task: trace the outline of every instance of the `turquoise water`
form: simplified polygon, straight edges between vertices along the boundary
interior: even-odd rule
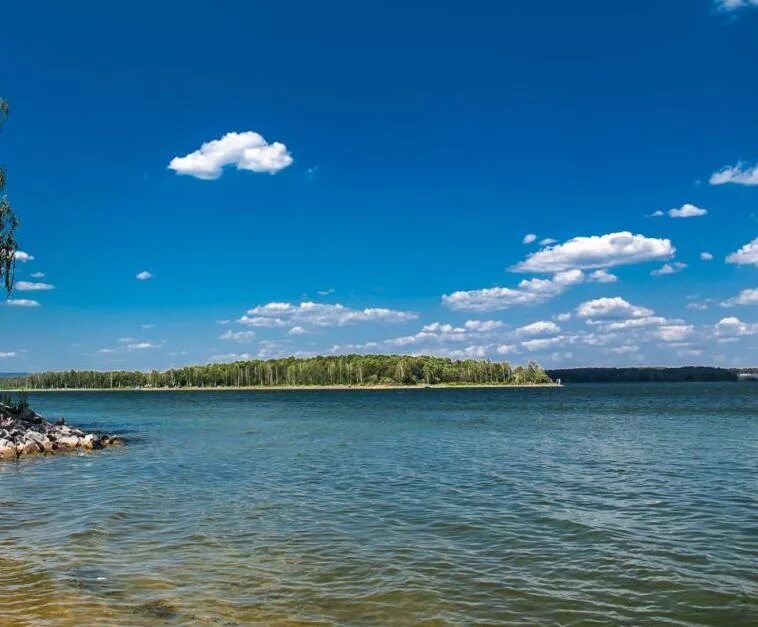
[[[571,385],[561,389],[348,391],[51,393],[31,396],[31,403],[41,414],[129,436],[126,448],[0,464],[0,625],[289,624],[597,624],[758,625],[758,384]]]

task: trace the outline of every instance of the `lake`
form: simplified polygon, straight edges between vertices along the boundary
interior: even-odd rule
[[[125,448],[0,463],[0,623],[4,625],[287,624],[595,624],[758,625],[758,384],[724,384],[597,384],[548,389],[479,389],[49,393],[30,395],[31,406],[50,419],[63,415],[69,423],[127,435]]]

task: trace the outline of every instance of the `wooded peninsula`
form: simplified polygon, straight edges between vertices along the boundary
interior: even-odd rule
[[[364,387],[454,385],[544,385],[554,383],[544,369],[534,362],[513,367],[508,363],[479,360],[455,360],[440,357],[396,355],[354,355],[298,357],[262,360],[250,360],[173,368],[165,371],[74,371],[44,372],[0,379],[0,388],[8,390],[75,389],[168,389],[233,387],[237,388],[274,387]]]

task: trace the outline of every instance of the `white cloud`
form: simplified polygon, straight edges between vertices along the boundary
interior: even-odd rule
[[[648,327],[655,327],[663,325],[669,322],[666,318],[659,316],[646,315],[641,317],[631,318],[604,323],[599,327],[602,331],[607,332],[625,331],[634,329],[638,329]]]
[[[531,254],[523,261],[515,265],[512,270],[516,272],[559,272],[572,269],[596,269],[670,258],[676,252],[670,240],[666,239],[651,238],[629,232],[618,232],[597,236],[581,236],[573,238],[562,244],[547,247]]]
[[[735,317],[727,317],[720,320],[715,326],[715,331],[718,336],[732,337],[752,335],[758,333],[758,323],[746,323]]]
[[[470,311],[494,311],[507,309],[516,306],[532,305],[544,302],[553,298],[564,292],[568,287],[583,282],[585,278],[583,273],[579,270],[572,270],[564,272],[559,272],[550,279],[543,279],[535,278],[521,281],[516,288],[498,287],[475,290],[453,292],[442,297],[443,304],[453,310]]]
[[[320,327],[335,326],[345,326],[351,324],[365,322],[404,322],[415,320],[418,316],[414,312],[400,311],[384,308],[367,308],[359,310],[350,308],[340,304],[326,304],[307,301],[296,304],[281,302],[273,302],[252,308],[238,321],[247,324],[253,324],[252,321],[261,318],[279,321],[283,321],[287,324],[295,324]]]
[[[119,349],[111,348],[103,348],[96,351],[96,352],[100,354],[110,354],[117,353]]]
[[[34,278],[43,278],[45,277],[45,273],[41,272],[38,271],[31,274],[31,277]]]
[[[718,171],[712,174],[708,182],[712,185],[723,185],[727,183],[733,183],[737,185],[758,185],[758,165],[748,166],[741,162],[736,165],[725,166]]]
[[[271,318],[259,316],[255,316],[251,317],[247,315],[243,315],[241,318],[237,319],[237,322],[248,326],[270,328],[286,326],[287,323],[282,318]],[[226,321],[221,321],[222,324],[226,324]]]
[[[148,280],[154,277],[154,275],[148,271],[142,271],[136,274],[136,278],[141,281]]]
[[[687,264],[681,262],[665,263],[661,268],[651,271],[650,274],[652,276],[661,276],[679,273],[687,267]]]
[[[579,318],[599,319],[636,318],[651,316],[654,312],[650,309],[632,304],[620,297],[604,297],[584,302],[575,309]]]
[[[322,290],[318,290],[317,293],[320,296],[328,296],[334,293],[336,289],[332,288],[327,288],[329,289]]]
[[[758,237],[743,246],[735,252],[729,255],[726,259],[727,263],[742,265],[758,265]]]
[[[24,263],[30,261],[34,261],[35,257],[21,250],[17,250],[14,254],[15,260],[18,262]]]
[[[152,349],[159,348],[159,346],[150,342],[144,341],[145,342],[140,342],[127,344],[127,348],[130,350],[135,350]]]
[[[727,307],[731,307],[737,305],[758,305],[758,288],[749,288],[747,289],[743,289],[738,295],[723,302],[722,301],[722,306]]]
[[[751,6],[758,6],[758,0],[714,0],[717,10],[727,12],[736,11]]]
[[[559,313],[554,316],[555,320],[559,321],[560,322],[564,322],[569,320],[572,318],[572,314],[569,312],[565,312],[563,313]]]
[[[30,299],[6,299],[6,305],[16,307],[38,307],[41,305],[38,301]]]
[[[286,146],[279,142],[268,143],[260,134],[252,131],[240,132],[229,132],[220,139],[203,143],[199,149],[182,157],[174,157],[167,166],[178,174],[188,175],[205,180],[213,180],[221,176],[223,167],[229,165],[235,165],[238,170],[246,170],[254,172],[273,174],[292,164],[293,159]]]
[[[560,333],[561,331],[560,327],[552,321],[546,321],[538,321],[528,324],[516,329],[516,335],[523,337],[533,337],[543,335],[554,335]]]
[[[597,270],[589,274],[588,279],[590,282],[607,283],[612,283],[618,281],[618,277],[613,274],[601,269],[602,270]]]
[[[660,339],[666,342],[680,342],[686,340],[694,331],[694,325],[675,324],[677,325],[667,325],[661,326],[656,330],[655,335]]]
[[[498,354],[502,354],[502,355],[514,353],[518,352],[516,345],[506,344],[502,344],[497,346],[496,350]]]
[[[288,335],[300,335],[305,334],[308,332],[301,326],[295,326],[288,330]]]
[[[51,290],[55,289],[52,284],[40,282],[19,281],[15,283],[15,288],[20,291],[40,291]]]
[[[700,253],[700,259],[704,261],[709,261],[713,260],[714,256],[709,252],[704,251]]]
[[[256,335],[254,331],[233,331],[229,329],[219,336],[219,339],[224,340],[236,341],[241,343],[250,342]]]
[[[707,215],[708,211],[689,203],[685,203],[679,208],[673,208],[668,211],[669,217],[676,218],[686,218],[697,217]]]
[[[551,245],[557,243],[557,240],[553,238],[545,238],[541,240],[540,240],[539,244],[542,246],[546,246]]]
[[[523,341],[521,344],[522,347],[531,352],[537,351],[564,345],[568,343],[573,343],[576,336],[566,336],[560,335],[555,337],[545,338],[540,338]]]
[[[8,358],[17,357],[18,353],[14,351],[10,351],[8,352],[0,352],[0,358],[4,358],[2,359]]]
[[[468,331],[479,332],[485,332],[483,333],[494,331],[500,329],[504,326],[501,321],[489,320],[469,320],[464,323],[464,329]]]
[[[524,235],[522,242],[524,244],[530,244],[537,240],[537,235],[532,233],[531,233]]]

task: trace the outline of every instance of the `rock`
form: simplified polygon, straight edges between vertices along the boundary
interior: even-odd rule
[[[122,445],[123,441],[120,437],[94,433],[88,433],[66,424],[63,418],[55,423],[46,422],[43,417],[28,408],[15,409],[0,403],[0,460],[15,459],[21,456],[37,454],[52,454],[58,451],[72,451],[78,448],[93,449]]]
[[[69,449],[69,450],[77,448],[80,444],[80,438],[74,435],[67,435],[60,437],[57,441],[60,449]]]

